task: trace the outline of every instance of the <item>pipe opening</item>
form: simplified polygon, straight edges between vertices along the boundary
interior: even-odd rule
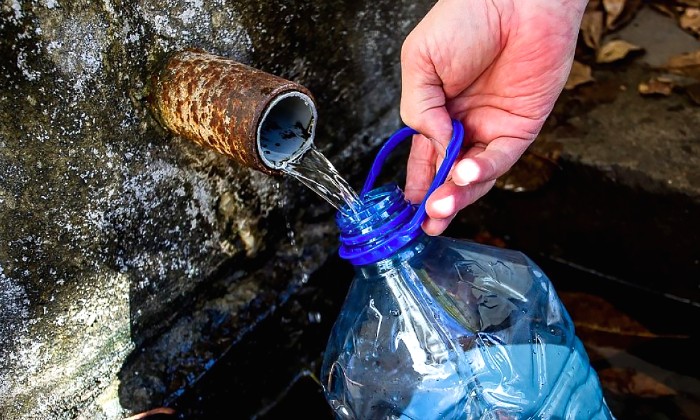
[[[283,169],[287,163],[304,154],[313,145],[317,112],[313,102],[309,96],[297,91],[292,91],[281,94],[270,103],[260,121],[257,134],[257,145],[259,155],[266,166],[276,170]]]

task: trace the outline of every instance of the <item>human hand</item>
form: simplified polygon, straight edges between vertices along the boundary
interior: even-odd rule
[[[588,0],[439,0],[405,40],[401,52],[402,83],[401,114],[404,123],[422,134],[414,136],[407,165],[407,176],[404,190],[408,200],[415,203],[423,199],[441,162],[452,132],[451,117],[460,120],[466,129],[462,154],[457,160],[447,181],[433,192],[426,203],[427,218],[422,226],[428,235],[438,235],[446,229],[458,211],[485,195],[493,186],[496,179],[510,168],[534,140],[552,109],[568,77],[572,63],[581,19]]]

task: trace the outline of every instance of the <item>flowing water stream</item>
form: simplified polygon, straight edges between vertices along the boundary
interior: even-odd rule
[[[357,213],[360,203],[358,195],[349,185],[332,164],[313,144],[309,149],[297,159],[293,161],[289,161],[282,171],[286,174],[291,176],[305,185],[329,203],[339,211]]]

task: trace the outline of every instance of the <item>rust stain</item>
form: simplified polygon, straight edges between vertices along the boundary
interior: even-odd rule
[[[299,91],[313,99],[311,92],[301,85],[232,60],[197,50],[185,50],[172,55],[152,78],[151,94],[149,98],[151,109],[160,123],[172,133],[214,150],[247,166],[269,174],[280,173],[264,165],[258,154],[256,140],[258,125],[267,106],[278,95],[291,91]]]

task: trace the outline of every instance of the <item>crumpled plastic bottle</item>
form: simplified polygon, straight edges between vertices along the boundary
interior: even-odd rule
[[[391,184],[371,189],[385,158],[397,144],[416,132],[405,127],[393,135],[379,152],[361,195],[361,209],[356,213],[339,211],[337,221],[341,234],[340,255],[355,265],[356,273],[328,342],[321,371],[325,396],[338,419],[598,419],[613,419],[603,396],[598,376],[592,368],[582,343],[575,335],[574,326],[548,278],[536,264],[521,252],[441,236],[429,237],[422,232],[420,225],[425,216],[424,203],[416,207],[407,202],[398,185]],[[450,146],[428,194],[444,181],[461,145],[464,128],[455,120]]]

